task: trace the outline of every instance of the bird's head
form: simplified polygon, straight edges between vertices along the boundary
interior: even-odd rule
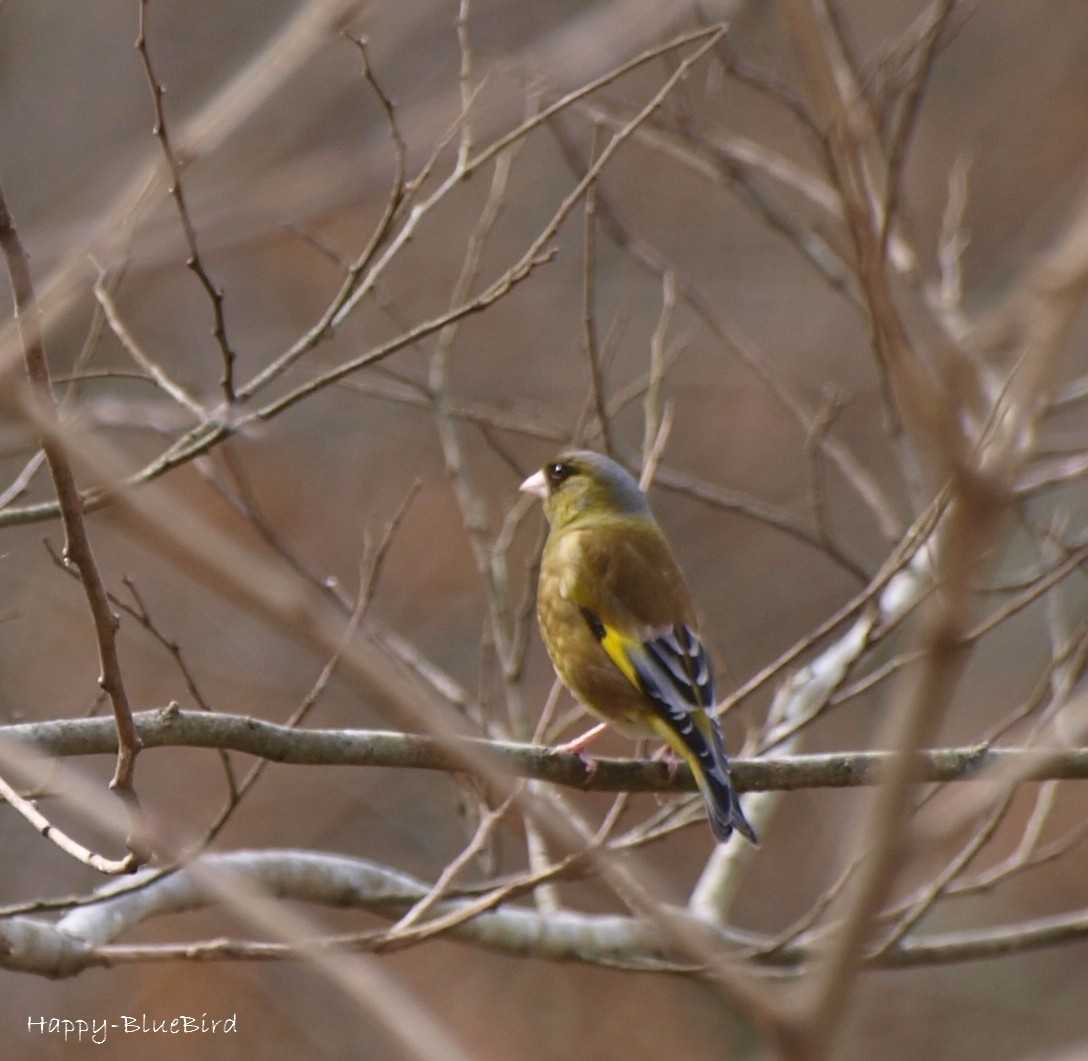
[[[644,516],[649,514],[648,502],[633,476],[617,462],[604,455],[588,450],[564,451],[522,483],[520,489],[542,498],[547,519],[554,530],[569,526],[585,515],[602,516]]]

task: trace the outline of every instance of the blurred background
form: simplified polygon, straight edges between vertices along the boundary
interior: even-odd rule
[[[823,179],[820,155],[794,115],[730,74],[719,52],[699,62],[652,119],[668,142],[634,136],[605,168],[599,187],[594,304],[607,395],[620,396],[648,372],[663,284],[622,246],[613,223],[656,254],[731,336],[743,337],[879,482],[904,526],[917,510],[884,420],[866,318],[756,206],[763,201],[802,231],[845,248],[841,225],[803,189],[737,160],[744,145]],[[206,269],[224,292],[224,319],[245,382],[318,320],[386,208],[395,160],[383,110],[363,75],[358,47],[331,30],[290,70],[260,64],[299,7],[285,1],[152,3],[146,32],[171,131],[216,107],[236,83],[261,85],[259,105],[183,163],[184,188]],[[134,367],[97,314],[91,287],[103,267],[130,332],[200,402],[216,403],[221,365],[208,298],[191,272],[174,202],[159,193],[118,219],[118,194],[159,158],[150,93],[136,49],[137,2],[6,1],[0,8],[0,179],[41,283],[65,269],[67,294],[46,332],[53,372],[63,377],[87,348],[83,371]],[[284,563],[236,503],[240,475],[249,504],[307,569],[354,592],[365,530],[387,522],[416,478],[422,485],[391,545],[369,616],[374,629],[396,631],[489,711],[501,711],[502,685],[485,635],[489,612],[425,391],[433,336],[253,427],[168,476],[174,495],[247,551]],[[675,417],[652,500],[693,584],[726,692],[766,665],[857,591],[887,556],[890,541],[850,483],[813,453],[812,437],[752,368],[682,298],[667,323],[664,392]],[[963,313],[985,314],[1063,229],[1088,173],[1088,20],[1077,0],[998,0],[959,7],[929,79],[903,174],[903,222],[923,277],[935,277],[952,178],[965,174]],[[754,1037],[697,981],[516,958],[440,941],[381,959],[388,971],[435,1010],[479,1059],[753,1057]],[[497,534],[521,481],[585,423],[589,376],[583,345],[583,213],[579,206],[558,232],[556,257],[505,298],[462,323],[448,360],[448,400],[484,411],[485,426],[456,422],[466,468],[488,535]],[[50,982],[0,971],[4,1033],[22,1059],[65,1057],[72,1046],[25,1033],[26,1015],[238,1012],[237,1037],[110,1041],[110,1057],[401,1057],[402,1050],[303,963],[138,965]],[[468,22],[473,58],[472,135],[484,147],[527,114],[701,21],[729,18],[728,53],[803,93],[796,59],[773,3],[473,2]],[[982,963],[868,974],[859,982],[840,1058],[1014,1059],[1080,1043],[1088,1033],[1078,973],[1084,942]],[[462,790],[448,777],[423,772],[274,766],[220,835],[217,848],[303,847],[371,858],[432,881],[467,839]],[[110,588],[130,575],[158,627],[176,643],[213,708],[282,721],[310,689],[325,660],[297,639],[216,594],[120,527],[105,507],[88,524]],[[95,646],[80,585],[55,567],[41,541],[62,542],[57,522],[0,526],[0,720],[74,717],[97,707]],[[441,199],[345,324],[260,395],[263,402],[447,309],[491,180],[488,165]],[[410,178],[426,164],[461,112],[456,4],[406,0],[357,8],[345,25],[367,38],[372,72],[394,105]],[[518,260],[578,180],[595,143],[594,114],[631,118],[676,69],[675,51],[609,85],[528,136],[514,159],[502,212],[482,256],[478,291]],[[787,794],[748,872],[730,920],[755,932],[781,931],[837,878],[856,838],[857,793],[822,790]],[[978,647],[941,741],[968,743],[1025,699],[1050,657],[1048,602],[1042,599],[1002,624]],[[109,373],[80,383],[70,408],[140,469],[192,424],[148,382]],[[932,930],[1006,923],[1084,906],[1085,854],[1076,849],[989,894],[944,904],[920,926]],[[181,837],[198,834],[225,797],[221,766],[206,750],[150,750],[139,761],[137,785],[154,818]],[[841,0],[834,4],[872,98],[896,91],[900,42],[928,4]],[[87,890],[99,881],[0,810],[0,903]],[[130,695],[139,709],[194,701],[169,653],[128,620],[119,639]],[[814,474],[827,528],[848,561],[682,488],[683,478],[755,498],[812,528]],[[867,749],[892,699],[882,683],[811,727],[806,751]],[[353,683],[335,677],[307,724],[383,728],[401,724]],[[647,855],[682,900],[711,849],[705,828],[689,828],[650,848]],[[150,942],[243,933],[230,916],[205,912],[155,921],[125,938]],[[0,430],[0,488],[15,479],[35,450],[29,430],[5,402]],[[1076,480],[1030,501],[1032,520],[1079,526],[1085,493]],[[510,553],[511,598],[523,600],[542,518],[527,514]],[[553,679],[533,626],[520,695],[535,720]],[[610,428],[618,452],[636,463],[644,437],[641,399],[615,412]],[[1045,422],[1044,447],[1065,454],[1088,445],[1077,405]],[[732,749],[762,723],[771,690],[760,690],[727,718]],[[1083,793],[1072,781],[1061,790],[1047,827],[1057,836],[1083,819]],[[1026,792],[979,865],[1001,859],[1017,844],[1032,802]],[[589,910],[618,908],[604,887],[564,884],[563,900]],[[514,822],[498,836],[498,868],[523,866],[526,838]],[[996,561],[1006,575],[1038,559],[1014,530]],[[1083,320],[1060,367],[1065,381],[1085,372]],[[341,932],[380,922],[357,914],[313,912],[322,925]],[[1070,625],[1083,614],[1084,584],[1069,580],[1060,591]],[[457,153],[454,136],[420,197],[446,179]],[[52,497],[43,470],[16,506]],[[78,763],[105,783],[113,761],[103,756]],[[925,880],[941,861],[910,865],[903,883]],[[58,799],[44,805],[87,839]],[[631,743],[609,735],[601,750],[626,755]],[[878,651],[888,655],[910,644],[908,629]],[[583,807],[598,815],[609,801],[585,797]]]

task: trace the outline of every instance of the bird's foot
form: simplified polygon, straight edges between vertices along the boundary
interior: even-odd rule
[[[577,755],[585,769],[585,776],[582,782],[585,787],[589,785],[598,768],[597,760],[591,756],[584,753],[584,749],[598,737],[606,728],[606,723],[600,723],[572,740],[559,745],[553,746],[553,751]]]
[[[653,758],[655,760],[662,761],[665,765],[667,775],[667,779],[670,785],[674,780],[681,766],[682,760],[667,743],[654,753]]]

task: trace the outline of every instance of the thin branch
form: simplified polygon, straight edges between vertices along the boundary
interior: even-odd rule
[[[592,94],[645,64],[688,45],[709,40],[709,44],[690,54],[687,59],[694,61],[723,38],[728,28],[727,24],[716,22],[702,28],[681,34],[662,44],[654,46],[635,56],[598,78],[565,95],[552,104],[544,108],[517,128],[499,138],[471,159],[466,168],[475,169],[499,153],[506,147],[580,100]],[[667,81],[672,84],[686,73],[686,68],[682,65]]]
[[[427,1061],[469,1061],[469,1056],[445,1030],[442,1022],[411,993],[390,979],[376,963],[363,961],[339,949],[311,948],[307,942],[319,933],[311,917],[280,902],[260,877],[230,871],[229,863],[193,860],[182,873],[156,883],[165,895],[177,895],[179,888],[196,887],[198,894],[229,911],[252,931],[298,948],[306,954],[306,961],[363,1012],[372,1013],[411,1054]],[[33,944],[42,940],[41,925],[24,918],[0,924],[0,961],[22,971],[54,976],[71,974],[72,964],[62,950],[52,947],[51,954],[36,953]],[[110,804],[92,782],[72,774],[67,780],[78,812],[99,827],[111,826]],[[80,909],[64,920],[86,955],[86,933],[109,939],[110,930],[96,923],[96,916],[106,905],[91,911]],[[0,740],[0,763],[4,769],[23,777],[48,765],[48,760],[24,748],[13,764],[11,746]],[[125,894],[120,901],[121,908],[147,907],[142,894]],[[159,836],[156,845],[177,859],[166,838]],[[109,913],[120,913],[116,905]],[[125,891],[124,883],[114,890]]]
[[[506,558],[495,555],[488,541],[484,503],[471,480],[458,433],[448,412],[448,359],[458,333],[457,323],[453,322],[440,332],[430,363],[428,385],[447,475],[452,485],[463,524],[486,595],[490,618],[490,629],[503,672],[504,680],[509,681],[509,644],[510,630],[505,576],[500,568]],[[476,281],[484,248],[505,204],[508,183],[516,148],[497,157],[487,200],[467,245],[461,271],[451,297],[452,305],[463,302]]]
[[[304,355],[328,338],[352,306],[372,288],[378,276],[400,245],[405,241],[426,209],[441,196],[437,192],[427,203],[414,207],[409,221],[393,243],[375,264],[375,255],[389,238],[396,220],[429,171],[430,161],[410,185],[405,183],[406,161],[406,146],[397,121],[394,105],[373,73],[365,38],[356,38],[345,32],[345,37],[358,48],[363,66],[363,75],[377,98],[384,114],[394,152],[394,172],[382,214],[364,248],[348,266],[339,288],[317,321],[291,345],[238,389],[239,400],[248,400],[286,371]]]
[[[724,346],[734,351],[761,380],[775,398],[795,417],[807,435],[818,418],[818,413],[810,409],[800,393],[794,390],[770,359],[751,343],[719,322],[711,301],[681,277],[675,265],[667,260],[654,248],[632,235],[622,222],[616,209],[598,189],[598,219],[613,241],[640,267],[661,279],[666,272],[672,272],[675,279],[677,296]],[[889,541],[896,541],[902,532],[902,522],[878,482],[863,466],[847,446],[828,434],[822,440],[822,448],[873,513],[883,536]],[[569,167],[577,174],[584,175],[586,167],[560,124],[554,121],[549,126]]]
[[[27,462],[11,484],[0,493],[0,509],[7,507],[27,490],[35,474],[45,459],[45,454],[44,450],[39,449]]]
[[[192,673],[185,660],[180,645],[162,633],[153,620],[133,580],[128,575],[122,575],[122,582],[135,603],[130,604],[111,591],[106,591],[110,604],[131,618],[171,655],[196,705],[203,711],[212,712],[212,708],[201,692]],[[50,558],[57,568],[78,581],[79,574],[67,566],[47,538],[43,543]],[[220,751],[219,755],[224,768],[228,789],[233,794],[236,790],[234,772],[227,751]]]
[[[667,270],[662,277],[662,301],[660,313],[650,342],[650,362],[643,408],[644,427],[642,451],[642,465],[646,466],[656,445],[662,422],[662,407],[661,386],[665,375],[667,364],[665,341],[676,303],[676,286],[674,274]]]
[[[856,273],[866,299],[875,358],[880,377],[887,429],[894,443],[898,446],[908,482],[914,483],[915,458],[903,429],[904,414],[926,422],[926,415],[941,406],[942,397],[925,363],[917,357],[890,289],[880,232],[883,190],[887,185],[887,166],[873,116],[859,84],[835,18],[825,0],[791,0],[784,8],[793,41],[806,71],[822,120],[829,124],[829,157],[841,194],[844,213],[857,260]],[[901,405],[908,400],[913,404],[905,410]]]
[[[942,217],[938,249],[939,280],[935,302],[946,320],[953,325],[952,333],[958,337],[965,333],[967,325],[962,316],[963,296],[963,256],[970,242],[964,224],[968,200],[969,162],[965,156],[959,156],[949,170],[947,203]]]
[[[926,23],[913,53],[914,63],[899,110],[898,119],[891,137],[887,155],[887,173],[884,185],[884,197],[880,225],[880,245],[882,255],[886,255],[890,234],[894,225],[902,190],[902,177],[908,149],[916,126],[923,96],[934,65],[945,28],[958,0],[939,0],[925,14]]]
[[[609,456],[615,457],[616,453],[608,410],[595,317],[596,226],[597,181],[591,181],[586,190],[584,205],[582,289],[583,346],[589,369],[590,394],[600,430],[604,449]],[[601,128],[594,124],[590,158],[591,167],[597,154]]]
[[[468,26],[470,11],[470,0],[460,0],[456,24],[456,28],[460,58],[459,82],[461,97],[461,124],[458,151],[457,169],[463,172],[471,155],[473,144],[472,124],[470,111],[476,94],[472,86],[473,74],[473,66],[471,44]]]
[[[691,170],[716,186],[728,190],[772,232],[782,237],[829,288],[856,309],[860,304],[857,285],[842,251],[814,225],[797,222],[795,217],[775,203],[753,177],[764,174],[791,191],[798,192],[837,222],[841,219],[841,207],[833,188],[780,154],[759,143],[746,138],[717,133],[696,137],[689,133],[678,134],[655,123],[644,126],[635,136],[642,145]],[[596,121],[614,125],[622,119],[598,103],[582,103],[576,109]]]
[[[996,519],[997,508],[971,505],[961,498],[952,511],[942,550],[943,593],[939,598],[924,642],[928,659],[916,686],[900,698],[892,715],[888,744],[893,748],[886,778],[877,791],[865,831],[870,853],[858,876],[852,900],[840,929],[835,933],[809,1001],[794,1031],[806,1045],[797,1056],[817,1058],[827,1057],[848,999],[849,987],[860,962],[864,938],[894,879],[902,844],[901,826],[906,810],[905,794],[912,779],[914,753],[934,730],[966,665],[966,653],[957,642],[964,625],[967,574],[980,542],[989,542],[988,527]],[[974,499],[988,501],[980,489]]]
[[[824,554],[857,582],[866,583],[869,576],[860,564],[842,551],[834,542],[826,541],[797,517],[752,495],[713,484],[673,467],[661,466],[657,475],[657,482],[662,488],[679,493],[720,509],[755,520],[791,537]]]
[[[666,52],[708,38],[717,39],[724,31],[724,26],[716,25],[696,32],[683,34],[664,44],[648,50],[565,96],[518,126],[472,157],[465,159],[429,197],[415,206],[406,221],[361,281],[349,284],[347,296],[338,295],[319,322],[290,348],[262,370],[239,391],[240,395],[250,397],[280,375],[300,356],[315,345],[341,324],[367,294],[406,241],[410,239],[425,216],[444,199],[454,187],[509,146],[521,140],[550,116]],[[523,278],[525,266],[539,263],[541,249],[552,236],[546,229],[545,236],[522,261],[494,286],[503,294]],[[580,196],[582,190],[562,211],[561,221]],[[435,328],[414,337],[411,341],[431,333]],[[507,287],[507,277],[513,280]],[[484,304],[490,304],[497,294]],[[461,319],[459,314],[450,320]],[[467,117],[463,111],[461,122]]]
[[[873,601],[883,597],[889,609],[896,613],[916,596],[921,574],[911,570],[911,560],[920,556],[919,564],[927,574],[928,562],[923,550],[947,503],[947,498],[940,494],[925,512],[920,515],[903,539],[866,586],[815,628],[746,681],[719,705],[719,712],[725,713],[756,691],[849,619],[859,613]],[[863,621],[865,638],[871,628],[872,619]],[[843,639],[855,639],[854,631],[847,631]]]
[[[485,811],[472,838],[459,854],[446,865],[433,886],[399,919],[390,931],[390,936],[394,937],[415,925],[432,907],[446,896],[457,877],[487,843],[492,833],[513,806],[514,798],[513,793],[493,810],[489,809]]]
[[[655,479],[661,487],[723,510],[760,522],[826,554],[828,558],[861,583],[867,582],[869,577],[865,569],[833,542],[825,540],[795,516],[750,494],[717,485],[676,468],[661,466]],[[448,404],[448,414],[455,419],[464,420],[483,429],[495,428],[533,438],[561,444],[567,441],[568,435],[559,427],[534,415],[530,410],[495,408],[481,402],[463,402],[450,397]],[[423,410],[431,407],[430,400],[411,388],[370,380],[366,381],[344,380],[339,385],[364,395],[409,405]],[[650,381],[648,375],[633,381],[631,386],[616,391],[609,409],[609,417],[614,418],[621,408],[645,394]],[[634,455],[624,454],[623,458],[637,464]],[[666,358],[666,369],[672,360],[671,353]],[[518,508],[518,519],[524,509]]]
[[[891,930],[876,947],[876,955],[891,949],[910,932],[933,907],[954,879],[964,871],[990,841],[1010,811],[1013,800],[1013,793],[1007,793],[984,817],[969,840],[954,857],[929,880],[910,904]]]
[[[123,574],[122,582],[132,598],[135,606],[129,606],[111,592],[110,597],[112,604],[128,614],[171,655],[193,700],[200,709],[211,714],[214,710],[202,693],[177,641],[164,635],[153,619],[133,579]],[[220,754],[229,793],[233,796],[237,794],[237,785],[233,767],[227,751]]]
[[[649,441],[648,449],[644,450],[642,468],[639,479],[640,488],[646,493],[654,482],[659,469],[659,463],[666,447],[671,433],[674,415],[674,406],[672,401],[667,401],[658,423],[655,437]]]
[[[151,380],[171,399],[192,413],[200,424],[208,418],[207,411],[186,389],[172,379],[159,363],[153,360],[134,337],[121,318],[112,296],[106,289],[101,275],[94,285],[94,294],[113,333],[130,356]]]
[[[825,143],[825,136],[803,100],[789,84],[769,70],[760,69],[740,58],[729,46],[728,41],[723,40],[716,48],[716,56],[725,71],[737,81],[748,86],[791,112],[812,141],[822,150]]]
[[[807,458],[809,487],[809,499],[813,523],[819,536],[826,545],[833,541],[828,525],[826,500],[822,482],[821,467],[822,446],[820,440],[830,429],[842,406],[838,395],[832,391],[828,396],[816,422],[812,426],[805,439],[804,452]]]
[[[222,374],[220,382],[227,405],[232,405],[236,398],[234,386],[234,368],[236,356],[227,336],[224,311],[224,292],[214,284],[200,254],[195,229],[188,206],[181,176],[183,163],[174,147],[166,122],[163,100],[166,90],[154,71],[147,42],[147,12],[149,0],[139,0],[138,34],[134,46],[139,54],[149,88],[155,116],[154,134],[159,141],[170,175],[170,193],[174,201],[189,253],[186,265],[198,279],[211,304],[213,315],[213,335],[218,345],[222,361]]]
[[[41,330],[41,324],[28,259],[15,228],[2,190],[0,190],[0,246],[9,272],[30,392],[28,399],[42,423],[50,425],[41,442],[54,484],[65,530],[64,560],[78,569],[94,625],[100,664],[99,686],[110,696],[117,736],[117,759],[110,785],[127,804],[135,827],[138,805],[132,776],[140,744],[133,720],[116,647],[117,616],[112,612],[84,523],[82,501],[64,445],[55,431],[56,405]],[[134,827],[129,848],[138,859],[145,857]]]
[[[384,530],[378,544],[372,551],[366,547],[360,566],[358,591],[339,646],[326,662],[310,690],[283,724],[289,729],[296,729],[302,724],[323,695],[338,666],[343,655],[355,637],[372,600],[388,549],[421,485],[417,479],[412,485]],[[232,790],[226,802],[196,847],[198,851],[206,849],[216,838],[233,815],[239,804],[264,774],[269,760],[262,759],[252,766],[236,789]]]
[[[1083,822],[1049,844],[1033,847],[1022,842],[1010,857],[971,878],[954,883],[947,889],[946,894],[951,897],[970,895],[991,890],[999,884],[1026,871],[1048,864],[1062,857],[1088,837],[1088,822]],[[1026,831],[1023,839],[1028,840],[1030,832]],[[1048,787],[1054,782],[1045,782]]]
[[[139,865],[136,855],[131,851],[121,860],[109,859],[90,850],[50,823],[30,801],[21,796],[0,776],[0,798],[14,809],[44,838],[48,840],[70,857],[102,874],[113,876],[135,872]]]
[[[62,413],[68,410],[79,394],[79,382],[85,379],[98,377],[104,374],[88,372],[86,368],[96,352],[107,321],[101,306],[96,304],[82,344],[69,372],[63,375],[52,374],[53,385],[68,383],[58,404],[58,411]],[[103,287],[114,293],[120,286],[127,270],[127,252],[123,264],[108,274],[100,273],[100,281]],[[130,237],[134,223],[135,210],[123,223]],[[124,373],[120,373],[117,378],[123,378]]]
[[[297,9],[253,56],[239,67],[175,131],[174,141],[184,158],[212,152],[225,141],[298,70],[311,64],[326,44],[331,27],[357,6],[357,0],[329,0]],[[131,235],[132,219],[140,208],[153,206],[163,189],[166,169],[157,157],[142,163],[128,180],[123,181],[110,202],[98,212],[87,237],[78,240],[41,284],[40,301],[43,314],[50,323],[59,323],[85,294],[84,280],[88,253],[107,263],[116,259]],[[12,372],[14,346],[6,342],[0,364],[0,377]],[[56,508],[47,518],[56,518]]]
[[[257,498],[229,448],[225,447],[220,453],[236,485],[237,494],[228,490],[213,477],[211,481],[217,490],[252,526],[269,547],[297,574],[335,604],[345,617],[349,617],[354,607],[353,601],[341,591],[335,579],[318,575],[284,542],[261,510]],[[471,717],[473,706],[467,693],[450,675],[425,656],[409,641],[397,632],[371,618],[364,635],[379,648],[384,655],[402,667],[429,692],[436,693],[440,699],[456,708],[458,712]]]

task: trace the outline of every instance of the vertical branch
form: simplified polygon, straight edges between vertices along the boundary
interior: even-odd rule
[[[170,173],[170,193],[174,200],[189,254],[186,265],[198,279],[211,302],[214,322],[212,333],[219,347],[223,366],[220,382],[227,405],[233,404],[236,399],[234,383],[234,368],[236,355],[229,342],[226,331],[224,309],[224,292],[214,284],[200,255],[195,230],[188,207],[181,178],[181,163],[175,150],[166,124],[163,100],[166,90],[154,72],[147,44],[146,27],[148,0],[139,0],[138,34],[134,46],[140,55],[149,87],[155,114],[154,135],[159,139],[163,155]]]
[[[856,274],[865,298],[889,435],[899,450],[904,477],[921,505],[922,500],[916,465],[917,457],[904,430],[904,420],[916,425],[944,400],[930,367],[917,356],[891,291],[886,266],[887,236],[882,240],[883,214],[888,176],[887,163],[868,104],[849,61],[848,53],[827,0],[783,0],[782,7],[821,118],[828,124],[828,159],[841,196],[843,210],[856,259]]]
[[[459,329],[455,320],[440,331],[429,366],[428,387],[447,474],[450,479],[488,606],[488,627],[499,664],[505,693],[508,728],[520,740],[528,735],[528,726],[518,681],[520,664],[510,591],[506,550],[509,539],[503,534],[494,545],[488,541],[485,506],[471,481],[448,391],[448,360]],[[464,301],[478,277],[483,248],[504,204],[512,163],[520,145],[516,143],[497,155],[488,197],[469,242],[451,300],[454,307]],[[466,26],[468,0],[461,5],[458,21],[458,39],[462,50],[461,71],[461,92],[471,101],[472,91],[468,79],[471,69],[470,45]],[[548,861],[540,831],[531,818],[525,818],[531,865]],[[557,898],[546,885],[536,891],[537,899],[545,909],[557,908]],[[471,143],[471,134],[466,135],[462,126],[461,150]]]
[[[926,20],[921,42],[917,45],[913,59],[913,70],[906,90],[888,152],[887,171],[881,215],[880,242],[882,256],[887,256],[889,239],[899,205],[902,189],[902,172],[910,142],[916,125],[924,90],[931,72],[945,28],[956,4],[956,0],[940,0],[922,17]]]
[[[712,923],[725,923],[756,849],[749,844],[728,843],[715,845],[689,897],[688,907],[692,914]],[[763,728],[766,734],[801,718],[809,707],[807,698],[799,693],[799,683],[795,674],[780,686],[773,699]],[[745,813],[759,836],[768,834],[770,823],[785,795],[782,790],[769,790],[747,793],[745,800]],[[779,755],[793,755],[801,750],[804,734],[796,730],[777,747]],[[816,691],[824,683],[812,676],[804,686]],[[828,674],[823,681],[834,681],[834,674]]]
[[[908,810],[907,792],[913,775],[912,757],[934,732],[969,657],[962,637],[968,613],[970,578],[975,569],[975,560],[989,544],[1001,509],[999,492],[964,469],[942,542],[939,578],[943,592],[934,596],[934,606],[925,640],[925,663],[918,683],[891,713],[887,745],[896,749],[863,831],[870,852],[856,885],[843,925],[834,938],[823,967],[818,970],[808,1006],[804,1007],[797,1031],[798,1057],[821,1060],[829,1055],[846,1007],[872,920],[892,888],[903,851],[903,828]]]
[[[137,803],[133,785],[134,765],[140,746],[124,684],[116,646],[117,617],[111,609],[84,524],[82,500],[65,449],[56,430],[56,405],[41,330],[41,324],[27,255],[17,233],[3,193],[0,188],[0,245],[9,273],[26,371],[30,384],[30,401],[37,406],[37,415],[51,426],[43,434],[42,445],[60,505],[65,534],[63,559],[78,570],[92,616],[97,642],[100,666],[99,686],[110,696],[118,735],[118,755],[110,787],[119,793],[133,809]]]
[[[799,391],[793,389],[783,374],[770,359],[734,329],[728,329],[719,322],[710,301],[681,277],[677,279],[676,267],[655,248],[632,234],[621,219],[614,204],[597,192],[597,218],[611,240],[641,269],[661,279],[665,272],[671,272],[677,288],[677,296],[723,346],[733,351],[764,384],[772,395],[799,423],[809,433],[818,418],[818,411],[808,408]],[[820,447],[873,513],[882,535],[889,542],[897,542],[903,531],[902,522],[880,484],[843,442],[826,433],[820,437]],[[583,179],[588,168],[579,156],[570,138],[557,120],[551,119],[549,125],[567,165],[579,179]]]
[[[948,176],[948,199],[942,216],[937,255],[938,259],[939,281],[936,301],[943,318],[953,324],[949,329],[952,334],[961,335],[968,331],[963,312],[963,255],[970,241],[963,223],[967,208],[970,161],[968,157],[961,155],[953,163]]]
[[[644,493],[648,492],[654,481],[659,463],[669,439],[673,422],[673,402],[666,403],[658,428],[656,436],[651,442],[648,450],[643,455],[643,461],[639,481],[640,488]]]
[[[472,87],[472,52],[468,28],[471,0],[460,0],[456,26],[460,57],[459,81],[462,113],[456,169],[458,173],[465,171],[471,155],[473,143],[473,133],[471,111],[474,94]]]
[[[504,558],[493,557],[488,541],[484,505],[470,481],[459,436],[452,412],[448,388],[448,359],[459,327],[452,322],[440,331],[430,363],[428,385],[447,473],[452,483],[478,571],[484,583],[491,617],[491,627],[504,678],[509,679],[509,627],[503,618],[509,611]],[[497,157],[488,199],[469,243],[462,269],[451,298],[451,305],[457,305],[467,297],[477,277],[484,245],[504,202],[514,149]]]
[[[842,926],[833,938],[806,1005],[802,1006],[790,1038],[794,1057],[817,1060],[829,1056],[842,1021],[871,925],[893,886],[902,852],[911,756],[933,732],[964,669],[971,577],[994,539],[1016,472],[1032,448],[1031,430],[1041,404],[1054,355],[1088,289],[1088,213],[1080,214],[1069,234],[1021,289],[1016,307],[1023,316],[1016,338],[1022,352],[1006,388],[992,408],[990,424],[978,445],[969,435],[962,416],[971,403],[978,369],[965,363],[960,374],[948,373],[945,388],[913,350],[892,299],[885,268],[886,230],[878,205],[888,210],[888,199],[873,202],[866,169],[875,143],[856,129],[859,101],[837,78],[844,64],[835,61],[833,40],[824,39],[819,21],[828,11],[822,0],[783,0],[798,49],[806,63],[813,91],[831,125],[831,147],[858,258],[858,274],[867,297],[878,352],[885,363],[894,397],[935,452],[942,472],[951,478],[952,502],[940,531],[938,586],[925,636],[923,670],[913,690],[896,707],[886,743],[897,750],[867,819],[865,834],[870,853],[857,880]]]
[[[583,272],[583,335],[584,347],[589,369],[591,398],[600,428],[604,449],[609,456],[615,457],[615,453],[605,393],[600,347],[598,340],[595,317],[596,223],[597,181],[593,179],[586,188],[584,207]],[[595,123],[590,154],[590,167],[598,154],[601,126]]]
[[[644,400],[644,434],[642,452],[643,466],[647,464],[656,442],[662,422],[661,386],[667,366],[665,339],[676,303],[676,286],[674,274],[669,268],[662,273],[662,307],[651,341],[649,374]]]
[[[523,700],[517,684],[519,671],[506,550],[488,544],[483,501],[475,490],[469,476],[458,431],[451,412],[448,389],[448,358],[459,329],[456,321],[440,331],[431,360],[428,383],[447,472],[451,480],[487,600],[489,629],[501,670],[509,729],[520,740],[529,735]],[[465,258],[451,300],[451,306],[464,302],[478,277],[483,248],[504,205],[512,162],[520,145],[515,144],[497,155],[488,197],[466,251]],[[467,115],[473,96],[471,46],[467,26],[470,0],[461,0],[457,22],[458,41],[461,55],[460,82],[464,119],[462,124],[456,173],[463,172],[471,153],[472,135]],[[535,868],[548,863],[549,857],[544,838],[532,816],[524,819],[530,866]],[[553,912],[559,909],[559,896],[553,885],[543,884],[533,892],[542,912]],[[538,789],[529,785],[530,795]]]
[[[320,699],[337,669],[344,654],[348,651],[367,612],[374,595],[388,550],[411,505],[420,488],[420,480],[415,480],[392,517],[385,527],[376,546],[371,549],[369,541],[364,541],[364,554],[359,565],[359,581],[357,594],[340,641],[308,693],[283,724],[292,728],[301,726],[310,712]],[[269,760],[258,760],[250,769],[240,783],[229,793],[226,801],[198,844],[195,850],[204,850],[215,840],[246,795],[261,778],[269,764]]]

